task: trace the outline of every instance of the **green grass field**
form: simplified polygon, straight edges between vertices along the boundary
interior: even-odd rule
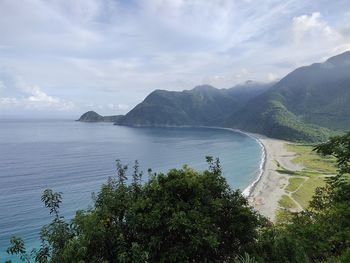
[[[314,194],[317,187],[321,187],[325,185],[325,182],[324,177],[318,176],[320,177],[314,177],[310,178],[304,182],[300,188],[294,193],[292,193],[292,197],[304,208],[307,208],[311,199]]]
[[[314,146],[308,145],[286,144],[286,149],[291,152],[294,152],[297,156],[291,161],[296,164],[300,164],[305,168],[301,171],[291,171],[285,168],[276,161],[277,168],[277,172],[288,176],[288,184],[284,189],[288,192],[290,192],[294,200],[304,208],[307,208],[311,199],[314,194],[317,187],[321,187],[325,185],[325,176],[336,174],[335,158],[322,156],[313,151]],[[283,195],[278,204],[284,209],[291,209],[296,208],[295,202],[287,195]],[[282,215],[284,210],[278,212]]]
[[[299,186],[304,183],[306,179],[297,177],[298,178],[289,178],[287,187],[284,189],[290,192],[293,192],[297,190]]]
[[[297,208],[297,206],[293,200],[288,196],[287,195],[283,195],[279,202],[279,205],[283,208],[290,209]]]
[[[335,161],[334,157],[323,156],[313,151],[314,146],[308,145],[286,144],[286,150],[296,153],[296,158],[292,162],[303,165],[305,168],[305,170],[311,170],[315,172],[332,174],[336,173]]]

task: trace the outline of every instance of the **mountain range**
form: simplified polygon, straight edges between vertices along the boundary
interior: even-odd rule
[[[296,141],[303,141],[314,142],[326,140],[330,135],[340,133],[350,128],[350,51],[330,58],[323,63],[317,63],[307,66],[298,68],[275,83],[261,83],[250,81],[229,89],[217,89],[209,85],[198,86],[191,90],[178,91],[155,90],[140,103],[124,116],[119,116],[114,124],[132,126],[215,126],[228,127],[263,134],[275,138]]]
[[[307,66],[299,68],[290,73],[274,85],[266,92],[252,99],[237,112],[232,114],[224,125],[248,131],[261,133],[276,138],[298,141],[321,141],[327,138],[331,134],[337,131],[341,132],[350,129],[350,51],[345,53],[332,57],[323,63],[317,63]]]
[[[237,111],[253,98],[265,92],[272,85],[266,84],[254,83],[250,81],[230,89],[217,89],[209,85],[198,86],[191,90],[185,90],[180,92],[161,90],[156,90],[147,96],[143,102],[139,104],[122,118],[117,123],[121,125],[142,126],[164,126],[199,125],[210,126],[221,125],[232,113]]]

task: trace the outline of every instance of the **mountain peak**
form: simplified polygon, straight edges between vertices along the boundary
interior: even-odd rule
[[[84,122],[115,122],[119,120],[122,116],[122,115],[107,116],[103,116],[99,114],[94,111],[89,111],[80,116],[82,117],[80,117],[77,121]]]
[[[350,63],[350,51],[347,51],[343,53],[329,58],[329,59],[326,60],[326,63],[329,63],[335,65],[349,65]]]
[[[85,121],[92,120],[96,121],[103,118],[104,117],[94,111],[89,111],[85,113],[79,118],[78,122],[79,121]]]
[[[192,91],[206,91],[217,90],[216,88],[212,86],[207,84],[202,84],[204,85],[199,85],[193,88]]]

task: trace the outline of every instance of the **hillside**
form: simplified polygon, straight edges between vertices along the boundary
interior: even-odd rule
[[[119,120],[123,115],[105,116],[103,116],[93,111],[89,111],[80,116],[82,117],[80,117],[77,121],[84,122],[115,122]]]
[[[217,89],[211,86],[207,85],[198,86],[191,90],[185,90],[180,92],[161,90],[156,90],[146,97],[144,101],[139,104],[116,123],[121,125],[138,126],[169,126],[192,125],[221,125],[229,116],[233,112],[235,112],[251,99],[265,92],[271,85],[249,81],[244,84],[228,89]]]
[[[313,142],[324,141],[330,136],[350,129],[350,52],[346,52],[330,58],[323,63],[317,63],[307,66],[298,68],[277,82],[269,84],[249,81],[229,89],[217,89],[209,85],[198,86],[190,90],[179,91],[156,90],[147,96],[144,101],[139,104],[124,116],[103,117],[93,112],[89,112],[88,117],[83,115],[79,121],[110,121],[115,120],[116,125],[137,126],[181,126],[185,125],[200,126],[218,126],[229,127],[262,134],[275,138],[293,141],[304,141]]]
[[[248,131],[262,133],[269,136],[282,139],[301,141],[319,141],[324,140],[331,134],[330,130],[335,131],[342,131],[350,129],[350,51],[328,59],[325,63],[318,63],[296,69],[278,82],[271,89],[250,101],[237,112],[233,113],[228,119],[224,125]]]

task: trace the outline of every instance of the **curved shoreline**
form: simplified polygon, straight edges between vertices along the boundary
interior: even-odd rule
[[[237,129],[221,127],[217,127],[211,126],[213,127],[204,126],[200,126],[198,127],[205,128],[211,128],[218,129],[227,130],[242,134],[247,136],[255,140],[260,146],[262,150],[261,156],[260,160],[259,171],[253,182],[248,185],[242,192],[243,195],[248,198],[251,197],[251,196],[254,191],[256,186],[262,178],[262,177],[266,171],[267,155],[266,147],[265,146],[261,139],[263,135],[246,132]]]
[[[255,178],[241,193],[247,198],[250,205],[259,213],[268,218],[273,222],[276,216],[276,212],[279,208],[279,201],[285,193],[284,188],[289,178],[285,175],[278,173],[277,168],[277,163],[279,163],[288,170],[295,171],[301,170],[303,168],[291,162],[295,155],[294,153],[288,152],[284,146],[288,141],[270,138],[266,136],[259,134],[247,132],[240,130],[226,127],[210,126],[195,126],[186,125],[182,126],[165,126],[171,128],[203,128],[227,130],[233,132],[240,133],[253,139],[256,140],[262,149],[261,162],[260,160],[259,172]]]
[[[255,188],[262,178],[264,174],[266,171],[267,155],[267,151],[265,146],[261,139],[261,138],[265,137],[264,135],[247,132],[237,129],[229,128],[225,127],[211,126],[189,126],[183,125],[185,126],[176,126],[174,127],[193,128],[204,128],[215,129],[232,131],[233,132],[242,134],[249,137],[253,139],[258,143],[262,150],[260,161],[259,170],[259,172],[255,178],[242,192],[242,193],[246,198],[250,198],[255,189]],[[171,128],[175,126],[164,126]]]
[[[258,175],[252,183],[245,188],[242,192],[242,193],[245,197],[249,198],[254,190],[254,189],[261,179],[264,173],[264,172],[266,165],[267,160],[266,155],[266,149],[264,145],[259,138],[256,137],[252,135],[246,133],[246,135],[256,140],[260,146],[262,150],[260,162],[259,171]]]
[[[214,128],[224,129],[243,134],[256,140],[262,148],[262,155],[258,174],[254,181],[249,186],[244,189],[242,193],[248,200],[251,206],[253,206],[256,211],[273,221],[275,221],[276,213],[279,208],[279,201],[285,193],[284,188],[288,180],[287,176],[279,173],[277,170],[277,163],[279,163],[289,170],[294,171],[302,170],[302,166],[290,162],[294,159],[295,154],[288,151],[284,146],[288,141],[270,138],[264,135],[246,132],[237,129],[217,127],[211,127]]]

